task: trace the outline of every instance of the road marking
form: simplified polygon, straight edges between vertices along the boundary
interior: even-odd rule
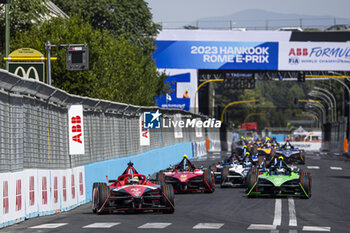
[[[226,152],[227,155],[231,155],[231,152]]]
[[[145,224],[140,226],[137,228],[148,229],[163,229],[167,227],[173,223],[147,223]]]
[[[289,226],[297,226],[296,210],[295,209],[294,199],[293,198],[289,198],[288,200],[289,206]]]
[[[28,228],[37,229],[51,229],[60,227],[69,224],[67,223],[47,223],[49,224],[44,224],[30,227]]]
[[[320,169],[320,167],[318,166],[307,166],[308,169]]]
[[[109,222],[98,222],[100,223],[95,223],[87,225],[81,228],[110,228],[112,227],[121,224],[118,222],[113,223]]]
[[[330,167],[331,170],[344,170],[340,167]]]
[[[199,223],[192,228],[194,229],[219,229],[225,224],[223,223]]]
[[[276,225],[281,225],[282,213],[282,200],[280,199],[276,199],[275,204],[275,209],[274,216],[273,225],[278,226]]]
[[[276,230],[276,225],[259,224],[251,224],[248,228],[248,230]]]
[[[214,155],[220,155],[222,153],[220,152],[213,152]]]
[[[329,232],[331,231],[331,227],[327,227],[311,226],[304,226],[302,230],[305,231],[322,231],[327,232],[325,231]]]
[[[293,229],[295,230],[289,230],[289,233],[297,233],[297,230]]]

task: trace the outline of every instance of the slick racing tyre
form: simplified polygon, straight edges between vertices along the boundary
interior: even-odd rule
[[[102,209],[100,213],[98,213],[98,212],[105,202],[109,195],[109,188],[106,183],[94,183],[93,186],[93,198],[92,196],[93,204],[92,203],[93,207],[92,206],[93,213],[97,213],[100,214],[103,212]],[[104,207],[108,206],[107,205],[107,203],[106,203]]]
[[[98,191],[97,187],[101,184],[104,184],[102,183],[95,183],[97,182],[93,183],[92,192],[92,212],[95,213],[96,213],[99,208],[98,207]]]
[[[247,178],[247,184],[246,182],[247,187],[246,192],[247,193],[251,192],[249,191],[256,192],[258,191],[257,184],[256,186],[255,183],[256,184],[258,180],[258,172],[254,171],[252,171]],[[252,189],[253,187],[254,187],[254,189]],[[253,186],[255,185],[255,186],[256,187]]]
[[[307,199],[311,197],[311,174],[307,173],[308,172],[301,171],[300,174],[300,184],[303,189],[302,192],[304,195],[302,197]]]
[[[157,173],[156,176],[156,180],[158,184],[162,184],[165,183],[165,176],[163,172],[161,171]]]
[[[220,182],[221,188],[225,187],[224,184],[227,180],[228,179],[229,171],[229,167],[224,167],[223,169],[222,167],[221,174],[221,180]]]
[[[305,157],[304,153],[300,151],[299,155],[300,157],[300,162],[298,163],[302,164],[305,164]]]
[[[174,213],[175,209],[175,205],[174,201],[175,197],[173,187],[172,185],[163,183],[161,186],[161,193],[162,195],[161,200],[161,204],[168,208],[166,209],[165,210],[164,208],[163,213],[168,214]]]
[[[213,175],[210,169],[205,169],[203,174],[203,178],[204,186],[207,190],[204,192],[209,193],[213,193],[215,190],[215,181],[213,177]]]

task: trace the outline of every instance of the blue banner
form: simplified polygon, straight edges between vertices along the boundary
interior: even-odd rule
[[[173,92],[172,93],[168,95],[168,99],[166,95],[156,97],[155,100],[156,101],[158,106],[162,108],[168,108],[179,109],[189,111],[190,109],[190,99],[188,98],[177,98],[177,93],[176,95],[177,90],[176,86],[177,82],[190,82],[191,76],[190,78],[190,73],[183,73],[185,74],[172,75],[167,78],[164,82],[169,84],[170,85],[169,89]]]
[[[278,42],[225,42],[203,41],[156,41],[157,50],[155,52],[153,57],[158,68],[192,69],[221,69],[244,70],[278,70]]]

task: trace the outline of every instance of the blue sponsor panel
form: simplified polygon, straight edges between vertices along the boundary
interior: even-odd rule
[[[221,69],[244,70],[278,70],[278,42],[225,42],[203,41],[156,41],[156,46],[158,47],[153,56],[154,59],[158,68],[192,69]]]
[[[177,98],[177,93],[176,95],[177,89],[177,82],[186,82],[190,83],[191,80],[190,73],[185,73],[183,74],[173,75],[168,77],[164,82],[169,84],[170,86],[169,90],[172,90],[172,93],[170,93],[168,99],[165,95],[161,96],[155,98],[156,104],[157,102],[158,107],[165,108],[169,108],[180,109],[184,110],[189,111],[190,107],[190,98]]]

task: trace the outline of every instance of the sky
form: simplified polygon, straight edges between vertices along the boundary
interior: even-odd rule
[[[193,21],[202,18],[227,15],[244,10],[251,9],[258,9],[282,13],[293,13],[317,16],[324,15],[336,17],[350,18],[349,10],[350,8],[350,0],[144,0],[147,2],[152,13],[154,22],[174,22]]]

